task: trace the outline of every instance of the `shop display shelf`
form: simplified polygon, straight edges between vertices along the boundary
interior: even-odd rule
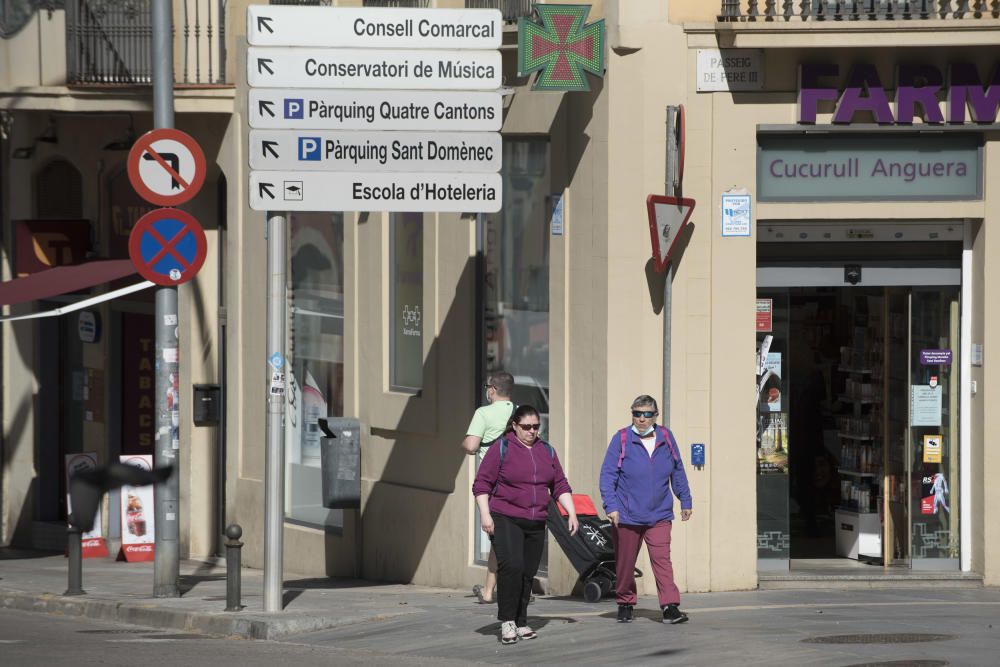
[[[838,437],[851,440],[864,441],[874,441],[876,438],[876,436],[866,436],[856,435],[839,432],[837,434]]]
[[[837,398],[842,402],[859,404],[863,405],[870,404],[880,404],[882,399],[878,398],[857,398],[851,397],[844,395],[842,395]]]
[[[843,372],[851,374],[872,374],[874,370],[870,369],[858,368],[853,368],[841,366],[836,370]]]
[[[875,478],[881,475],[877,473],[869,473],[856,471],[842,468],[838,468],[838,470],[841,474],[858,477],[867,478]]]

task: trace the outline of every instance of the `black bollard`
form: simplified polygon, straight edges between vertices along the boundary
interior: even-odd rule
[[[226,551],[227,583],[226,593],[227,605],[225,611],[240,611],[243,607],[241,603],[241,551],[243,543],[239,541],[242,535],[242,528],[237,524],[231,524],[225,529],[226,540]]]
[[[71,515],[67,529],[68,549],[68,587],[63,595],[70,596],[82,595],[86,593],[82,588],[82,530],[71,522],[73,518]]]

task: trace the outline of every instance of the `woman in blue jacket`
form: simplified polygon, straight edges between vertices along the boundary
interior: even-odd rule
[[[614,526],[613,535],[616,552],[618,622],[631,622],[636,601],[635,564],[641,543],[646,543],[656,583],[664,623],[682,623],[688,620],[687,614],[679,610],[680,595],[674,581],[670,553],[671,530],[673,518],[673,494],[680,500],[682,521],[687,521],[692,513],[692,500],[680,453],[672,433],[666,427],[655,425],[658,411],[655,399],[647,395],[640,395],[631,405],[632,425],[615,433],[610,442],[600,473],[600,489],[606,514]]]

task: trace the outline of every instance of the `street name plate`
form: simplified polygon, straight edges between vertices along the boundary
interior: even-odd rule
[[[290,211],[360,211],[493,213],[500,210],[502,202],[502,180],[500,174],[382,173],[363,173],[296,171],[283,172],[255,171],[249,176],[250,208],[259,211],[279,210]]]
[[[420,51],[359,49],[274,48],[249,47],[247,56],[248,82],[251,87],[291,87],[336,89],[355,88],[379,89],[497,90],[501,84],[501,56],[499,51]]]
[[[503,19],[499,9],[446,9],[353,7],[318,7],[251,5],[248,9],[247,39],[252,46],[288,46],[356,48],[445,49],[497,49],[501,46]]]
[[[502,96],[497,92],[474,91],[456,92],[441,91],[258,89],[250,89],[249,94],[249,121],[251,127],[261,129],[395,130],[499,131],[502,124]]]
[[[500,133],[414,132],[365,132],[273,130],[250,130],[250,168],[260,170],[359,171],[380,172],[496,172],[501,168],[502,145]]]

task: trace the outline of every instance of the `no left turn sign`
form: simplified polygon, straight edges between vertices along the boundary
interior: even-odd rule
[[[190,135],[175,129],[157,129],[146,133],[135,142],[128,156],[127,169],[130,182],[137,193],[151,203],[162,206],[174,206],[191,200],[201,188],[206,176],[206,162],[203,152],[197,143]]]

